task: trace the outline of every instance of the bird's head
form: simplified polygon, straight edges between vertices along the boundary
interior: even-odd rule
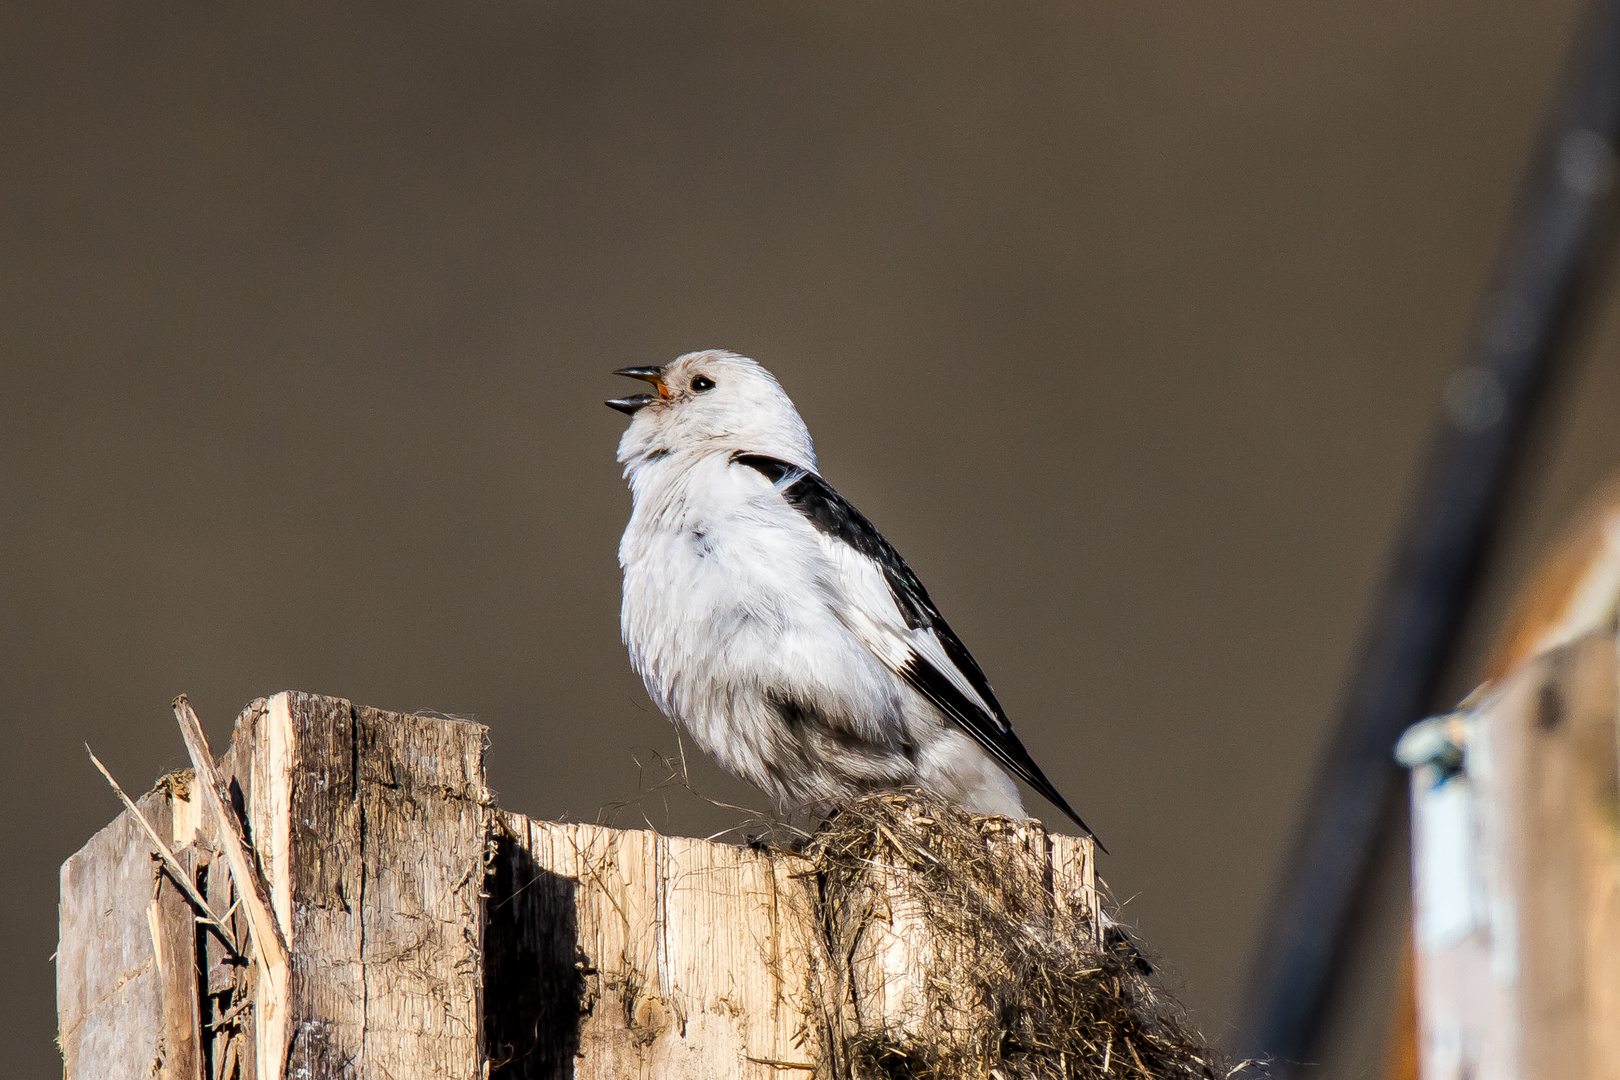
[[[816,467],[815,451],[809,433],[788,396],[769,372],[752,360],[721,349],[688,353],[663,366],[619,369],[616,374],[647,381],[656,390],[605,402],[633,418],[619,445],[618,459],[630,471],[643,462],[681,453],[729,453],[739,451],[772,455],[813,471]]]

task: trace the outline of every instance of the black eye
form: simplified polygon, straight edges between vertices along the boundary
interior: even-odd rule
[[[698,375],[693,377],[690,383],[690,389],[695,393],[700,393],[705,392],[714,388],[716,384],[713,380],[703,375]]]

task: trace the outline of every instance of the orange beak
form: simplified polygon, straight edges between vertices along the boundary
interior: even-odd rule
[[[614,374],[633,378],[648,382],[656,388],[660,397],[667,399],[670,395],[662,377],[663,367],[636,367],[615,370]]]

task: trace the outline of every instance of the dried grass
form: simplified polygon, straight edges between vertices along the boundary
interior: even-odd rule
[[[1177,1005],[1152,984],[1140,957],[1128,943],[1103,948],[1094,913],[1076,896],[1053,890],[1046,836],[1037,823],[971,816],[923,791],[879,792],[840,806],[803,851],[815,865],[816,896],[824,941],[822,1059],[832,1076],[854,1080],[1010,1080],[1014,1078],[1124,1078],[1217,1080],[1229,1069],[1189,1026]]]

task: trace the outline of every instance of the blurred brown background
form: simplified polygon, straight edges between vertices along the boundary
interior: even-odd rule
[[[1448,377],[1466,339],[1515,189],[1568,50],[1579,8],[1568,0],[1349,4],[559,3],[219,6],[156,1],[137,4],[0,4],[0,686],[5,705],[0,957],[7,1076],[51,1075],[56,867],[117,809],[83,754],[87,740],[131,789],[184,761],[167,702],[187,690],[217,740],[246,700],[287,687],[383,706],[470,714],[492,727],[491,778],[505,806],[588,820],[656,775],[637,766],[676,740],[643,696],[618,643],[615,546],[630,504],[612,456],[624,420],[599,402],[626,389],[608,371],[714,345],[750,353],[778,373],[816,435],[826,475],[904,550],[987,670],[1027,745],[1116,853],[1102,868],[1207,1032],[1229,1041],[1253,945]],[[1558,520],[1620,455],[1620,306],[1603,297],[1535,448],[1472,640]],[[1377,937],[1353,957],[1364,988],[1323,1052],[1323,1076],[1365,1076],[1376,1057],[1392,950]],[[706,833],[735,819],[687,794],[658,793],[617,820]],[[693,776],[703,793],[754,806],[763,800],[704,765]],[[1401,920],[1398,833],[1384,890],[1387,927]]]

